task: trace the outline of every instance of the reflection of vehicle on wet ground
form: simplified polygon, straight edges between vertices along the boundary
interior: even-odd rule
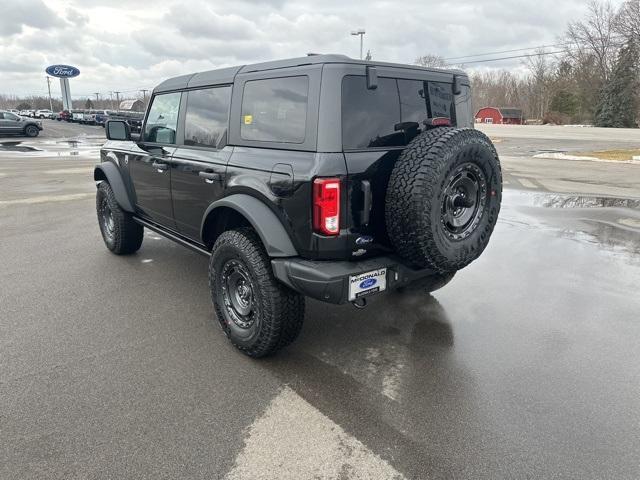
[[[12,152],[20,152],[20,157],[56,157],[79,156],[79,155],[96,157],[99,153],[99,148],[103,142],[102,137],[81,137],[76,139],[61,139],[57,140],[45,139],[39,139],[35,141],[22,140],[0,141],[0,154],[6,155]]]
[[[0,134],[6,134],[25,135],[29,137],[36,137],[42,129],[42,122],[37,120],[33,120],[16,115],[8,111],[0,110]]]

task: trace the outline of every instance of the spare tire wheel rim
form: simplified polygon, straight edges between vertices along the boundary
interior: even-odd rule
[[[474,163],[464,163],[456,168],[445,182],[446,187],[443,193],[441,208],[441,222],[445,233],[451,240],[461,240],[470,236],[479,224],[484,212],[487,196],[487,182],[483,171]]]
[[[253,284],[246,266],[239,261],[234,259],[226,262],[222,270],[222,294],[224,303],[229,316],[236,326],[242,329],[248,329],[255,323],[255,300]]]

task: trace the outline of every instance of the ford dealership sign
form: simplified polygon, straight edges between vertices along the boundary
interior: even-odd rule
[[[54,77],[63,78],[72,78],[77,76],[80,74],[80,70],[75,67],[67,65],[53,65],[46,68],[46,73]]]

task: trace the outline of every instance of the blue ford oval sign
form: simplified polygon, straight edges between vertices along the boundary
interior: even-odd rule
[[[377,282],[378,281],[374,278],[370,278],[361,282],[359,286],[362,289],[366,289],[374,286]]]
[[[54,77],[63,78],[72,78],[77,76],[80,74],[80,70],[75,67],[67,65],[53,65],[46,68],[46,73]]]

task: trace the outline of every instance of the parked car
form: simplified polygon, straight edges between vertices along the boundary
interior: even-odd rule
[[[38,120],[31,120],[25,117],[17,115],[9,111],[0,110],[0,134],[21,134],[30,137],[36,137],[42,129],[42,122]]]
[[[84,119],[84,110],[74,109],[75,110],[71,110],[71,121],[77,123],[82,123]]]
[[[138,134],[141,130],[142,124],[144,117],[144,112],[128,111],[116,111],[114,112],[109,112],[109,116],[108,120],[123,120],[127,122],[131,131]]]
[[[141,135],[133,134],[125,120],[109,120],[106,127],[107,141],[101,149],[101,162],[95,169],[98,223],[107,249],[116,254],[130,254],[141,248],[144,227],[209,257],[209,285],[216,317],[231,342],[245,354],[256,357],[267,355],[294,341],[302,327],[305,296],[336,304],[350,302],[362,309],[368,297],[390,289],[419,288],[426,293],[445,286],[457,272],[476,259],[486,247],[499,215],[502,185],[498,156],[490,138],[474,128],[469,79],[463,71],[354,60],[341,55],[320,55],[185,75],[167,80],[154,88]]]
[[[27,110],[21,110],[19,113],[20,116],[23,116],[28,117],[29,111]]]
[[[86,110],[83,116],[83,121],[81,122],[87,124],[91,125],[95,124],[95,119],[96,111],[94,110]]]
[[[35,117],[38,118],[42,119],[47,118],[52,118],[54,114],[51,110],[47,109],[42,109],[35,111]]]
[[[20,115],[20,111],[15,109],[8,109],[10,110],[6,110],[12,113],[16,115]]]
[[[116,112],[105,110],[96,110],[94,120],[97,125],[102,125],[100,126],[104,127],[106,122],[110,115],[116,114],[114,113]]]
[[[71,113],[67,110],[63,110],[57,113],[56,119],[59,121],[65,121],[69,122],[71,118]]]

